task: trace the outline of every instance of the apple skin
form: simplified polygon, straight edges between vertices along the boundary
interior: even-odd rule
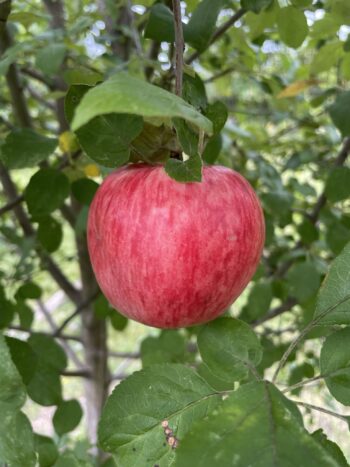
[[[230,169],[219,166],[204,166],[202,182],[180,183],[169,177],[162,166],[151,166],[143,164],[131,164],[110,174],[98,189],[90,208],[88,222],[88,245],[91,261],[98,284],[112,306],[129,318],[147,325],[160,328],[174,328],[191,326],[212,320],[222,313],[242,292],[255,272],[262,252],[265,236],[264,218],[258,198],[249,184],[242,176]]]

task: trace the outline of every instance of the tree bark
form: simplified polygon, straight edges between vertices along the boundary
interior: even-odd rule
[[[128,2],[125,2],[125,6],[116,6],[112,7],[106,0],[99,0],[98,3],[99,9],[103,16],[106,26],[107,31],[111,37],[111,48],[114,55],[123,61],[127,61],[129,59],[132,48],[132,39],[124,35],[122,31],[123,26],[130,28],[132,24],[133,18]]]
[[[98,423],[108,394],[109,375],[108,368],[107,332],[105,320],[98,320],[95,316],[91,298],[96,292],[98,288],[92,269],[89,257],[85,235],[75,235],[82,286],[80,308],[82,328],[82,340],[84,351],[85,363],[89,377],[84,380],[86,407],[87,432],[91,443],[96,447]],[[64,5],[62,0],[43,0],[46,8],[51,17],[51,28],[65,30],[64,11]],[[57,99],[56,104],[56,114],[58,119],[60,132],[66,131],[69,127],[65,118],[64,109],[64,99]],[[81,209],[80,204],[72,200],[73,217],[76,219]],[[66,87],[62,77],[58,76],[55,79],[55,85],[60,89]],[[99,455],[97,447],[94,454]],[[64,64],[61,69],[64,70]]]
[[[50,23],[51,29],[58,29],[65,30],[64,9],[64,5],[62,0],[43,0],[46,8],[51,18]],[[65,98],[63,96],[55,101],[56,109],[56,113],[59,125],[59,129],[60,133],[69,130],[69,126],[65,116],[64,105]],[[54,80],[55,88],[64,90],[67,89],[67,85],[61,76],[57,76]],[[61,68],[62,72],[64,68],[64,64]]]
[[[108,367],[107,328],[105,320],[97,319],[94,312],[93,304],[89,299],[95,293],[98,288],[91,265],[87,247],[86,235],[76,235],[76,240],[82,284],[82,300],[89,304],[81,312],[82,328],[82,338],[85,355],[85,363],[91,377],[85,381],[86,408],[87,410],[87,428],[90,441],[95,445],[97,441],[97,430],[99,421],[104,404],[108,395],[108,387],[110,379]],[[75,211],[79,212],[80,208],[78,204],[74,204]]]

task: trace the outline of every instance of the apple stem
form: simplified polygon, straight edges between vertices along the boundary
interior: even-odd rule
[[[181,14],[181,4],[180,0],[172,0],[174,17],[175,33],[175,92],[177,96],[182,96],[183,70],[184,61],[183,56],[185,46],[184,41],[182,21]]]

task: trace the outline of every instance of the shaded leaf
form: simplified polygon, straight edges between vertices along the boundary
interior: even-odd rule
[[[61,436],[64,434],[74,430],[79,424],[83,415],[82,409],[78,401],[74,399],[70,400],[62,401],[58,406],[54,414],[53,419],[53,425],[57,434]]]
[[[343,136],[350,136],[350,120],[349,116],[350,96],[350,91],[346,91],[348,92],[343,92],[338,94],[336,99],[334,103],[328,109],[332,120],[336,127],[339,129]]]
[[[23,380],[24,384],[28,384],[33,376],[35,372],[37,363],[37,357],[33,351],[28,343],[19,339],[7,336],[6,338],[6,342],[10,351],[11,356],[12,360],[16,367]]]
[[[238,381],[247,377],[250,372],[250,368],[258,365],[262,357],[262,349],[259,341],[257,337],[250,327],[242,321],[231,318],[219,318],[203,327],[198,336],[198,346],[200,354],[204,362],[213,374],[222,379],[228,381]]]
[[[48,168],[46,169],[41,169],[32,176],[26,188],[24,195],[30,214],[35,217],[45,216],[49,214],[59,207],[64,202],[65,198],[69,195],[70,189],[68,178],[62,173],[54,169]]]
[[[209,414],[207,419],[196,424],[178,446],[175,467],[193,467],[193,458],[200,467],[219,467],[232,465],[243,467],[254,464],[258,467],[274,466],[283,467],[289,467],[293,465],[304,465],[307,458],[309,467],[337,467],[337,463],[311,436],[301,425],[296,406],[289,401],[272,385],[266,382],[259,382],[244,385],[230,395],[213,414]]]
[[[63,237],[63,232],[61,224],[51,216],[44,216],[39,219],[39,223],[37,233],[37,238],[41,245],[47,252],[51,253],[57,250],[61,244]]]
[[[328,310],[333,309],[319,322],[323,324],[350,324],[350,300],[348,302],[347,297],[350,297],[350,243],[348,243],[341,253],[333,262],[318,294],[317,303],[315,313],[315,318]]]
[[[185,161],[181,161],[172,158],[167,161],[165,166],[165,170],[170,177],[180,182],[200,182],[202,178],[202,161],[199,155],[195,154]]]
[[[55,150],[58,143],[57,139],[49,138],[43,136],[26,127],[21,129],[17,129],[8,134],[1,148],[0,157],[5,166],[9,169],[19,169],[33,167],[49,157]]]
[[[57,74],[63,62],[66,52],[66,46],[63,44],[58,44],[52,43],[39,50],[36,55],[36,67],[40,70],[45,74],[50,76]]]
[[[350,332],[350,328],[346,328],[330,335],[326,339],[321,350],[320,360],[321,374],[326,375],[325,379],[326,385],[333,397],[345,405],[350,406],[350,350],[349,346]]]
[[[268,7],[272,4],[273,0],[241,0],[241,5],[244,9],[252,11],[257,14],[262,10]]]
[[[330,201],[335,202],[343,200],[350,197],[350,168],[346,167],[335,167],[331,172],[328,178],[326,183],[325,192],[327,197]]]

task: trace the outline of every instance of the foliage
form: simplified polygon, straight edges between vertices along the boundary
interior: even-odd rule
[[[0,464],[17,467],[84,466],[244,466],[345,466],[350,458],[348,440],[350,395],[349,339],[350,309],[350,205],[349,201],[350,105],[350,11],[349,0],[188,0],[183,3],[183,28],[186,45],[182,97],[174,95],[174,19],[171,0],[122,2],[79,0],[4,0],[0,2],[0,178],[1,182],[0,269]],[[104,175],[129,162],[163,163],[168,174],[179,182],[200,182],[203,164],[221,164],[235,169],[248,179],[261,198],[266,224],[266,244],[261,264],[249,287],[223,317],[198,328],[158,332],[135,326],[110,306],[97,288],[86,250],[86,222],[89,205]],[[325,436],[313,417],[317,412],[337,420],[337,430]],[[35,428],[35,413],[54,408],[45,433]],[[130,361],[140,361],[132,369],[142,369],[130,375]]]

